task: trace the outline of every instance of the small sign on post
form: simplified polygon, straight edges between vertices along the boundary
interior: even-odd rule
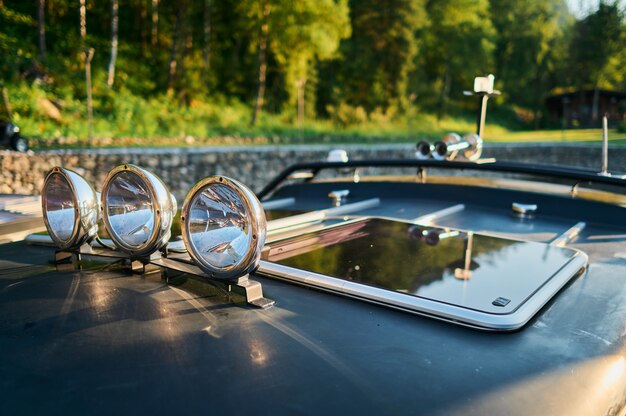
[[[495,76],[491,74],[485,77],[476,77],[474,81],[474,92],[478,94],[478,93],[482,93],[491,94],[494,92],[493,88],[494,86]]]
[[[464,91],[464,95],[477,95],[480,100],[480,105],[477,120],[477,135],[482,138],[483,136],[485,120],[486,116],[487,102],[490,97],[500,95],[500,91],[494,89],[495,77],[493,74],[488,74],[490,75],[475,78],[473,91]]]

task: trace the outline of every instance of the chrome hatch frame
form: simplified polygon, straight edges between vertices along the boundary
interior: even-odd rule
[[[486,331],[507,332],[518,330],[530,321],[544,305],[550,301],[569,281],[583,273],[587,268],[589,261],[587,254],[571,247],[566,248],[574,252],[571,258],[557,271],[551,276],[514,310],[508,313],[489,313],[425,298],[421,296],[368,285],[276,263],[263,258],[255,274],[261,276],[271,278],[301,285],[363,301],[463,326]],[[410,224],[418,224],[414,221],[395,218],[375,216],[358,216],[346,221],[332,224],[325,227],[303,230],[298,235],[326,230],[350,223],[372,219],[383,219]],[[513,241],[528,242],[520,238],[503,237],[495,233],[475,233],[473,234],[507,239]],[[282,238],[278,238],[268,242],[269,245],[296,237],[295,233]],[[562,236],[554,240],[560,243],[535,243],[562,247],[559,240],[568,236]]]

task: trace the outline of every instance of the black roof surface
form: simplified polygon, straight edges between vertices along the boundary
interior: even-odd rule
[[[590,256],[590,268],[565,287],[529,324],[517,332],[502,334],[477,331],[263,277],[256,277],[263,285],[265,296],[276,301],[275,307],[263,311],[231,302],[223,291],[178,275],[167,284],[159,275],[130,275],[114,265],[64,272],[56,271],[49,263],[55,249],[16,243],[0,246],[0,413],[5,414],[131,413],[288,414],[618,414],[626,402],[626,227],[613,225],[611,216],[621,212],[624,223],[623,208],[579,200],[567,207],[565,198],[490,189],[443,185],[347,183],[356,199],[378,194],[383,203],[363,214],[409,216],[449,205],[450,200],[466,203],[466,211],[443,221],[445,226],[513,234],[542,242],[572,226],[572,220],[587,215],[588,227],[573,245]],[[296,196],[294,211],[324,205],[327,192],[337,184],[319,183],[284,187],[275,197]],[[510,215],[510,198],[535,197],[546,210],[533,222],[521,223]]]

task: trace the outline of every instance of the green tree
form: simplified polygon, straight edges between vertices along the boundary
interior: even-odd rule
[[[623,66],[612,65],[612,58],[619,56],[620,52],[624,50],[624,15],[617,3],[609,4],[601,2],[598,10],[576,23],[573,29],[570,45],[571,74],[573,82],[580,90],[591,87],[595,90],[592,106],[592,120],[597,121],[599,117],[598,113],[599,91],[600,87],[615,87],[607,82],[612,76],[611,70],[623,71]]]
[[[418,50],[418,45],[415,35],[416,31],[427,23],[422,0],[351,0],[350,5],[350,17],[352,28],[352,34],[350,38],[343,41],[340,48],[341,58],[324,68],[321,77],[327,85],[324,104],[335,104],[343,101],[353,106],[360,106],[369,112],[378,108],[384,111],[393,105],[403,105],[406,95],[408,75],[413,68],[414,58]]]
[[[280,68],[284,72],[285,86],[288,93],[290,104],[298,103],[298,118],[301,122],[304,115],[304,108],[305,86],[309,85],[309,90],[313,91],[315,87],[308,82],[315,71],[314,64],[334,57],[341,40],[349,36],[350,32],[349,10],[347,0],[301,0],[297,1],[283,0],[274,2],[270,22],[270,47]]]
[[[38,0],[38,25],[39,47],[39,59],[45,59],[46,53],[45,27],[45,0]]]
[[[477,75],[493,72],[492,56],[496,34],[491,22],[488,0],[428,0],[425,6],[431,23],[419,33],[424,43],[424,51],[420,56],[420,64],[423,69],[425,78],[419,81],[424,84],[429,86],[431,96],[438,96],[438,114],[439,118],[443,117],[446,113],[451,92],[454,91],[455,96],[460,96],[461,91],[471,86],[473,78]]]
[[[119,7],[118,0],[111,0],[111,52],[109,65],[108,69],[107,86],[110,88],[112,88],[114,82],[115,74],[115,67],[117,59],[118,49],[118,26],[119,22],[118,15],[118,9]]]
[[[258,83],[256,103],[251,122],[251,126],[255,124],[264,105],[265,94],[267,73],[267,49],[269,26],[269,22],[271,10],[271,5],[269,0],[262,0],[260,14],[260,27],[258,45],[259,43],[259,68]]]
[[[544,104],[545,97],[550,88],[550,83],[554,78],[554,63],[565,42],[562,23],[568,16],[567,6],[564,1],[542,0],[527,1],[511,0],[491,0],[492,21],[497,33],[497,39],[495,45],[495,73],[506,96],[512,98],[514,102],[534,109],[536,124],[540,118],[540,111]]]

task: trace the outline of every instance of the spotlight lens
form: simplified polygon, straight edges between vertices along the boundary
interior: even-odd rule
[[[113,178],[106,191],[107,213],[112,232],[116,234],[117,238],[131,247],[139,247],[145,244],[150,238],[154,229],[155,213],[150,191],[143,180],[137,175],[130,171],[122,171]]]
[[[243,261],[253,241],[253,231],[250,225],[250,215],[240,196],[230,187],[216,183],[209,186],[199,193],[191,203],[188,216],[188,230],[190,237],[190,242],[193,246],[195,251],[208,263],[219,268],[227,268],[235,266]]]
[[[73,236],[76,220],[75,204],[72,190],[69,183],[65,177],[58,173],[53,173],[48,180],[44,191],[45,195],[45,212],[49,227],[49,232],[55,236],[59,240],[65,244]]]

